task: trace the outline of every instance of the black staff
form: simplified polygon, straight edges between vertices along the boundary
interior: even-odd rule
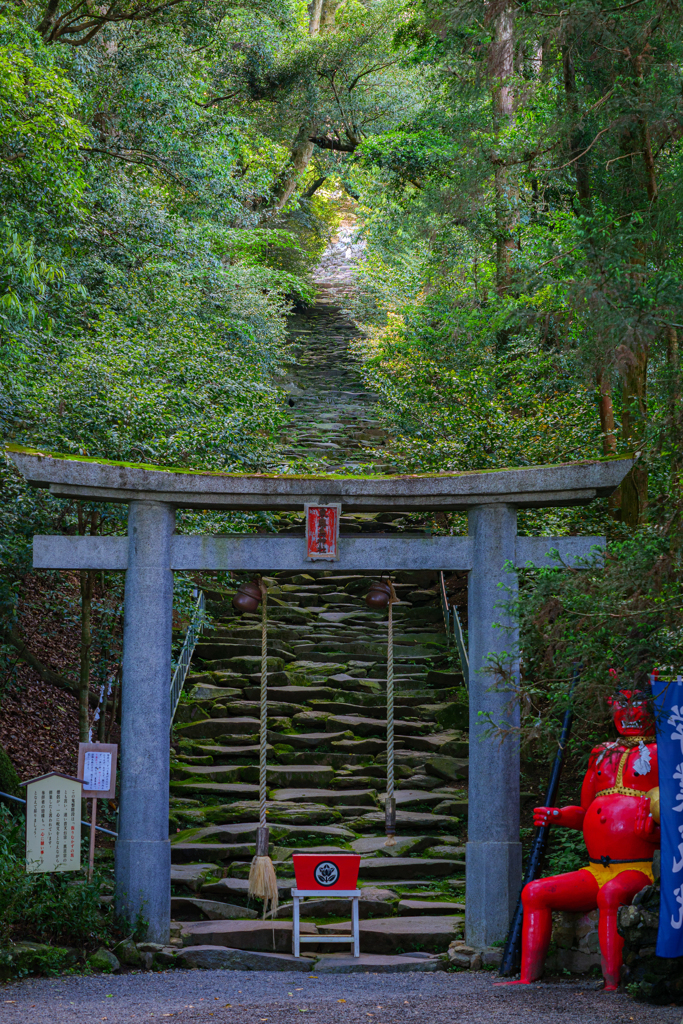
[[[508,976],[516,972],[521,962],[521,953],[523,914],[521,892],[528,883],[535,880],[540,872],[548,841],[550,825],[536,827],[535,833],[515,911],[508,934],[499,971],[500,976]],[[571,703],[573,692],[580,675],[580,666],[575,664],[568,697],[569,704],[565,712],[560,739],[551,774],[544,805],[550,807],[555,806],[566,746],[571,732],[573,713]]]

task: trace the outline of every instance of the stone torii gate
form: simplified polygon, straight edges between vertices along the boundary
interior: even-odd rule
[[[335,568],[343,571],[468,570],[469,576],[470,748],[468,840],[466,862],[466,934],[469,944],[480,946],[504,939],[520,888],[522,853],[519,838],[520,775],[518,746],[513,737],[500,741],[486,736],[486,719],[514,726],[518,720],[506,694],[493,690],[487,656],[515,648],[514,628],[501,611],[501,583],[514,593],[518,577],[505,566],[552,565],[549,549],[557,549],[563,562],[571,563],[605,541],[597,537],[517,537],[516,509],[584,504],[613,492],[633,464],[630,458],[484,472],[362,478],[327,475],[305,477],[191,472],[64,457],[8,446],[17,467],[31,485],[48,488],[54,496],[78,500],[123,502],[129,504],[127,537],[35,536],[35,568],[125,570],[120,809],[116,862],[118,906],[132,919],[139,913],[147,920],[150,941],[168,942],[170,917],[169,748],[173,570],[309,570],[303,538],[273,535],[182,536],[175,533],[175,508],[299,511],[307,504],[325,505],[341,503],[345,512],[467,511],[468,536],[389,535],[343,536]]]

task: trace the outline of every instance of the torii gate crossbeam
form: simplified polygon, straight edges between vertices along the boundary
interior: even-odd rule
[[[402,534],[341,537],[337,569],[375,571],[425,568],[469,571],[470,753],[466,899],[466,935],[469,943],[480,947],[505,937],[521,884],[521,845],[519,841],[519,750],[513,737],[499,741],[486,736],[487,720],[514,727],[518,722],[507,695],[493,689],[487,656],[515,648],[516,632],[501,610],[501,583],[514,594],[518,579],[509,566],[554,564],[547,552],[557,549],[563,562],[577,559],[605,541],[596,537],[516,537],[516,509],[583,504],[612,493],[632,466],[632,459],[611,459],[487,472],[384,477],[294,476],[206,473],[99,462],[7,446],[16,466],[31,485],[49,488],[54,496],[91,501],[128,502],[128,537],[35,537],[34,567],[56,569],[117,569],[126,571],[122,703],[121,806],[116,856],[117,904],[131,919],[140,913],[147,921],[151,941],[167,942],[170,922],[170,842],[168,837],[169,709],[173,569],[306,570],[303,537],[260,535],[207,537],[175,535],[175,509],[302,510],[304,505],[341,503],[344,511],[468,511],[469,531],[467,538]]]

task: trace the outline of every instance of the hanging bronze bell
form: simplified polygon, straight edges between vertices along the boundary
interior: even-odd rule
[[[261,601],[261,590],[257,583],[250,581],[241,583],[232,599],[232,606],[239,615],[245,612],[255,612],[258,608]]]
[[[386,608],[389,604],[391,597],[391,589],[388,583],[381,580],[372,583],[366,597],[366,604],[370,609],[379,610]]]

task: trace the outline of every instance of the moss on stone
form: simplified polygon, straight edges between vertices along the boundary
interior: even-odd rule
[[[493,469],[462,471],[448,471],[436,473],[367,474],[312,473],[283,474],[254,472],[246,473],[193,469],[186,467],[167,467],[150,464],[110,460],[101,458],[43,451],[14,444],[7,444],[4,449],[9,453],[125,468],[139,469],[148,471],[236,479],[338,480],[438,479],[477,476],[506,472],[572,467],[612,461],[620,461],[633,457],[633,453],[626,453],[564,463],[492,468]]]

